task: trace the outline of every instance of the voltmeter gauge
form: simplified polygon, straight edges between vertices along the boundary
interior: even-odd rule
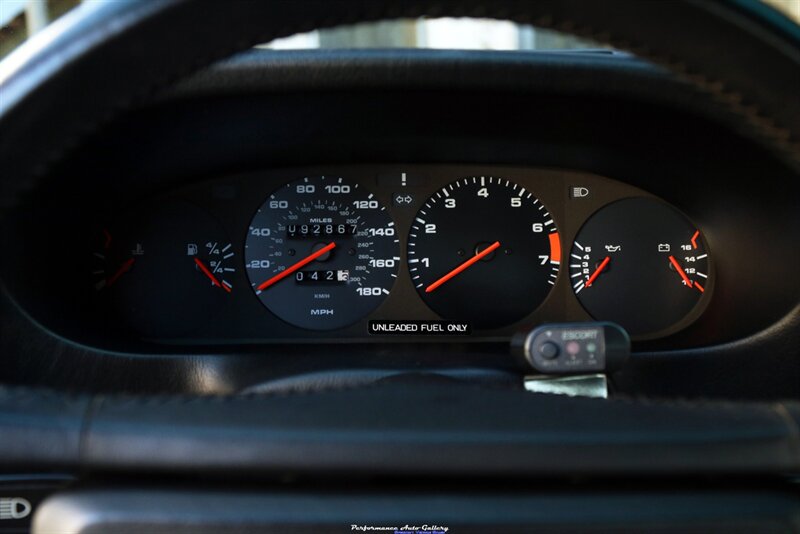
[[[313,330],[329,330],[345,327],[362,319],[382,303],[393,285],[399,265],[399,242],[394,224],[382,204],[369,192],[341,178],[321,177],[304,178],[290,183],[272,194],[257,211],[249,228],[245,248],[245,265],[252,287],[260,301],[273,313],[290,324]]]
[[[631,198],[615,202],[599,210],[586,222],[577,235],[569,256],[570,281],[577,299],[594,319],[617,322],[633,336],[644,338],[666,335],[688,325],[699,316],[709,299],[712,286],[711,266],[707,247],[700,231],[680,212],[663,202],[652,198]]]

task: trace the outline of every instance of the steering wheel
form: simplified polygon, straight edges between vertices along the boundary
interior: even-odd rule
[[[0,169],[0,210],[14,205],[21,192],[35,188],[53,164],[109,119],[155,94],[158,90],[212,62],[253,45],[299,32],[348,23],[401,17],[434,16],[493,17],[550,28],[613,45],[664,66],[708,96],[721,112],[730,116],[740,133],[767,147],[793,169],[800,170],[800,29],[781,15],[756,0],[673,0],[661,2],[618,0],[591,2],[580,0],[418,0],[399,2],[380,0],[300,0],[291,2],[239,0],[221,3],[216,0],[119,0],[109,3],[85,3],[29,41],[0,64]]]
[[[23,195],[36,189],[58,161],[108,121],[197,69],[258,43],[304,31],[348,23],[401,17],[440,16],[492,17],[554,29],[603,42],[663,65],[709,98],[743,135],[767,148],[789,167],[800,173],[800,34],[797,27],[767,6],[753,0],[588,1],[582,0],[411,0],[403,3],[380,0],[229,0],[118,0],[106,3],[85,3],[34,37],[0,64],[0,214],[18,204]],[[737,412],[722,409],[659,408],[656,416],[675,428],[671,439],[658,432],[646,407],[614,404],[605,409],[579,400],[532,401],[521,393],[492,393],[479,402],[458,416],[431,414],[422,401],[414,408],[406,404],[415,397],[435,403],[440,397],[399,390],[372,399],[369,391],[353,393],[349,400],[338,396],[330,406],[315,406],[312,398],[269,400],[244,397],[225,403],[176,400],[153,404],[121,403],[109,411],[86,398],[37,396],[29,392],[5,393],[0,387],[0,410],[13,410],[1,464],[24,460],[50,465],[81,466],[88,462],[131,467],[142,465],[227,468],[255,463],[265,469],[384,469],[449,471],[505,469],[517,473],[567,471],[590,457],[599,462],[585,469],[638,469],[630,449],[603,440],[607,422],[639,429],[638,446],[670,460],[652,468],[670,471],[676,465],[692,473],[725,468],[723,460],[733,458],[740,469],[798,469],[800,454],[775,436],[791,436],[790,416],[773,407],[757,406]],[[306,414],[301,422],[331,431],[327,417],[337,405],[344,412],[356,405],[365,409],[350,415],[353,425],[388,430],[451,431],[456,443],[447,459],[402,441],[369,448],[356,435],[348,456],[342,452],[348,436],[338,436],[338,448],[332,452],[317,435],[271,433],[269,429],[288,423],[277,416],[283,409]],[[548,465],[549,454],[529,454],[528,446],[543,446],[529,422],[565,437],[570,444],[560,466]],[[233,420],[250,432],[237,434],[236,454],[226,455],[226,432],[203,439],[179,434],[190,424],[230,428]],[[676,443],[685,424],[687,434],[701,427],[714,435],[726,452],[712,458],[697,454],[691,443]],[[491,432],[499,428],[510,429],[502,456],[492,451]],[[49,417],[51,428],[40,421],[27,427],[14,419],[13,413]],[[489,436],[466,442],[459,425]],[[762,430],[736,434],[737,424],[743,421]],[[383,416],[403,420],[389,429]],[[381,418],[365,410],[383,406]],[[114,421],[134,421],[133,426],[115,425]],[[561,411],[565,402],[580,407]],[[161,438],[172,446],[157,446]]]

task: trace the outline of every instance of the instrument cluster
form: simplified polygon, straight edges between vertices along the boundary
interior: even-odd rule
[[[266,171],[222,177],[193,185],[132,206],[99,223],[86,267],[86,288],[104,320],[142,340],[166,343],[210,344],[332,340],[421,340],[502,341],[519,329],[546,322],[598,320],[617,322],[638,340],[663,338],[686,328],[700,317],[714,290],[713,268],[703,231],[675,207],[631,185],[587,173],[549,169],[436,165],[367,165]]]

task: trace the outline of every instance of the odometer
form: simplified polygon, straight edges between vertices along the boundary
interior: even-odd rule
[[[433,194],[419,211],[411,228],[408,245],[408,262],[412,280],[419,294],[429,307],[445,319],[467,321],[478,328],[490,328],[508,325],[525,317],[543,302],[557,279],[561,254],[559,235],[552,217],[538,199],[523,187],[504,178],[488,176],[475,176],[453,182]]]
[[[294,181],[272,194],[258,210],[250,225],[245,247],[245,260],[248,277],[259,300],[273,313],[290,324],[313,330],[330,330],[354,324],[377,308],[388,294],[396,277],[399,264],[399,243],[394,225],[384,207],[372,194],[342,179],[322,176]]]

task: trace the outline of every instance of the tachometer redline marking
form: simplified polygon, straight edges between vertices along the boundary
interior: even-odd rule
[[[693,283],[688,277],[683,269],[678,262],[673,256],[669,256],[670,261],[675,268],[677,272],[689,288],[693,287]]]
[[[600,264],[590,277],[586,282],[584,287],[590,287],[593,283],[606,267],[610,262],[611,258],[608,255]]]
[[[231,288],[226,285],[222,284],[217,278],[199,258],[195,257],[194,261],[203,274],[204,274],[209,278],[214,285],[223,289],[230,294]]]
[[[257,288],[258,291],[262,291],[310,263],[335,248],[335,243],[331,241],[331,243],[282,271],[266,281],[260,284]]]
[[[554,263],[560,263],[561,259],[561,250],[560,241],[558,233],[554,232],[549,234],[550,254],[550,261]]]
[[[495,250],[500,247],[500,242],[496,241],[488,247],[463,263],[427,287],[425,291],[426,293],[430,293],[442,285],[474,264],[490,254]]]

